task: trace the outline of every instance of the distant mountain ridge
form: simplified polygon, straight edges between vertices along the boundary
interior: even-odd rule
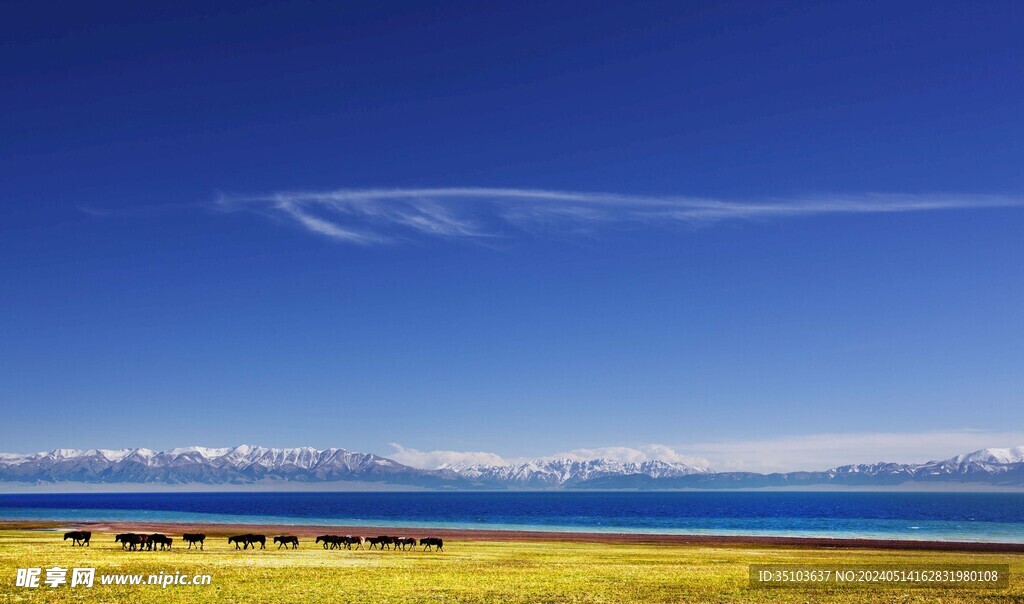
[[[310,447],[280,448],[241,445],[228,448],[184,447],[160,451],[145,449],[61,449],[31,454],[0,453],[0,481],[36,484],[64,483],[197,485],[250,485],[258,483],[335,483],[354,482],[436,489],[708,489],[814,487],[818,486],[851,487],[926,485],[980,485],[1002,487],[1024,487],[1024,447],[982,450],[921,464],[882,463],[847,465],[826,470],[777,473],[721,472],[677,462],[652,460],[636,463],[605,459],[540,459],[513,465],[449,465],[433,470],[417,469],[381,456],[335,448],[321,450]]]
[[[565,458],[557,458],[510,465],[468,465],[460,464],[443,466],[438,470],[446,476],[458,477],[485,484],[505,484],[532,487],[572,486],[598,479],[637,475],[645,476],[651,479],[674,478],[696,474],[710,474],[709,469],[676,462],[654,460],[635,463],[604,459],[577,460]]]
[[[354,480],[403,484],[414,486],[441,486],[443,480],[434,473],[409,467],[376,455],[352,452],[337,448],[319,450],[311,447],[279,448],[242,445],[230,448],[183,447],[157,452],[145,448],[114,450],[93,449],[87,450],[60,449],[28,455],[0,454],[0,481],[59,482],[68,481],[94,483],[243,484],[269,480],[304,482],[322,482]]]

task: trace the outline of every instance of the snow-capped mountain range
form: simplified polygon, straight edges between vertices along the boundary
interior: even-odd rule
[[[564,488],[581,489],[638,489],[804,487],[827,485],[844,487],[963,484],[1024,487],[1024,447],[982,450],[922,464],[879,463],[841,466],[829,470],[764,474],[745,472],[720,472],[676,462],[656,460],[635,463],[604,459],[545,459],[511,465],[451,465],[432,470],[416,469],[381,456],[333,448],[322,450],[309,447],[279,448],[242,445],[230,448],[182,447],[159,452],[146,449],[61,449],[31,454],[0,453],[0,482],[39,484],[69,483],[203,485],[252,485],[270,483],[360,483],[440,489]]]
[[[323,482],[353,480],[405,483],[412,485],[431,486],[439,481],[433,473],[408,467],[387,458],[335,448],[320,450],[311,447],[279,448],[242,445],[230,448],[183,447],[157,452],[145,448],[112,450],[98,449],[82,450],[60,449],[28,455],[0,454],[0,481],[53,482],[65,481],[106,483],[227,484],[243,484],[269,480],[283,480],[301,482]]]
[[[553,486],[568,486],[600,478],[635,475],[642,475],[654,479],[712,473],[710,469],[681,463],[655,460],[640,463],[624,462],[606,459],[577,460],[565,458],[557,458],[504,466],[455,464],[443,466],[438,470],[444,474],[483,483],[503,483],[520,486],[548,487]]]

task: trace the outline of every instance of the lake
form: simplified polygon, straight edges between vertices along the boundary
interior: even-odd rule
[[[538,492],[236,493],[162,493],[84,494],[0,494],[0,518],[17,520],[132,521],[218,523],[330,524],[337,525],[646,533],[942,540],[955,541],[1024,542],[1024,493],[768,492]]]

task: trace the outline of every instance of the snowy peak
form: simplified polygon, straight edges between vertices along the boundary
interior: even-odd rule
[[[862,480],[872,478],[876,479],[884,478],[888,481],[899,480],[911,480],[920,481],[974,478],[989,477],[1020,470],[1024,474],[1024,446],[1009,448],[994,448],[984,449],[942,460],[931,461],[921,464],[905,464],[886,462],[843,466],[827,470],[826,474],[834,478],[851,479],[855,477]]]
[[[212,459],[222,457],[232,450],[228,448],[212,448],[197,446],[190,446],[171,449],[165,452],[167,455],[176,456],[195,456],[206,459]]]
[[[974,463],[1002,465],[1024,463],[1024,446],[1020,446],[1009,448],[992,448],[984,449],[951,458],[949,461],[956,464]]]

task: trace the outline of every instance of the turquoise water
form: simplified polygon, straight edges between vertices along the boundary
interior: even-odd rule
[[[557,493],[200,493],[45,495],[0,495],[0,518],[21,520],[114,521],[305,524],[439,528],[714,535],[773,536],[1007,542],[1024,543],[1024,493],[764,493],[752,492],[642,493]]]

